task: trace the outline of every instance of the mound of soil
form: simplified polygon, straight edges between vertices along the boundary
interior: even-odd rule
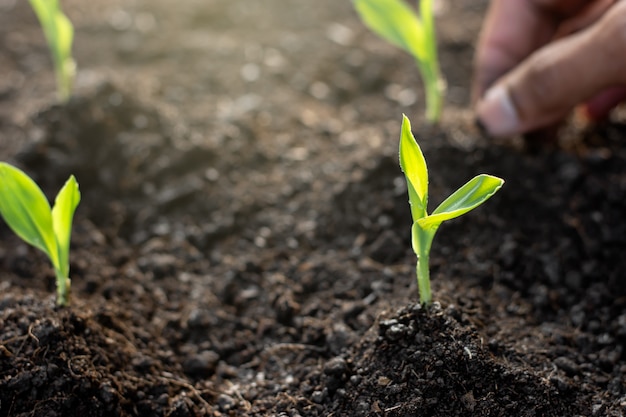
[[[571,121],[559,136],[531,150],[517,142],[493,142],[476,132],[468,108],[473,48],[486,2],[441,1],[438,13],[442,65],[449,87],[444,118],[438,128],[424,124],[421,85],[412,59],[384,43],[361,26],[349,2],[270,0],[257,4],[240,0],[172,3],[164,0],[63,2],[76,28],[75,55],[80,68],[74,95],[68,103],[55,102],[54,78],[43,35],[27,2],[0,1],[0,158],[20,166],[52,197],[70,174],[77,176],[83,198],[76,214],[71,247],[72,306],[58,309],[54,304],[54,274],[44,255],[20,241],[2,222],[0,229],[0,416],[454,416],[622,416],[626,414],[626,258],[626,126],[618,119],[587,129]],[[504,177],[506,186],[483,207],[440,228],[430,257],[435,304],[427,308],[418,306],[406,186],[396,158],[402,112],[409,114],[429,165],[432,204],[436,204],[474,175],[485,172]]]

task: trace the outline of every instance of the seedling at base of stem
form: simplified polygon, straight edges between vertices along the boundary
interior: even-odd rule
[[[500,178],[485,174],[478,175],[461,187],[446,199],[429,215],[427,211],[428,197],[428,174],[426,162],[421,150],[412,133],[409,119],[403,115],[400,143],[400,165],[406,177],[410,205],[413,222],[411,232],[413,249],[418,258],[416,267],[416,271],[420,300],[422,304],[427,305],[431,303],[432,299],[430,284],[429,255],[433,239],[442,222],[458,217],[474,209],[486,201],[502,187],[505,181]]]
[[[374,32],[387,41],[411,54],[415,59],[423,81],[426,97],[426,117],[429,122],[435,123],[439,121],[445,92],[445,85],[440,72],[437,53],[437,47],[432,0],[419,0],[419,16],[402,0],[353,0],[354,6],[365,24]]]
[[[66,306],[69,302],[70,287],[69,270],[69,249],[72,223],[75,210],[80,201],[80,195],[78,184],[73,175],[69,178],[57,195],[52,210],[44,193],[30,177],[22,171],[4,162],[0,162],[0,215],[11,229],[25,242],[43,251],[48,256],[55,270],[57,289],[57,305]]]

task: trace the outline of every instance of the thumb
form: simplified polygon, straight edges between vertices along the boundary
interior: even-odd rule
[[[522,63],[503,77],[487,91],[483,99],[477,103],[476,115],[480,124],[493,136],[504,136],[527,132],[560,121],[573,108],[606,88],[616,86],[626,86],[626,30],[626,2],[619,2],[607,12],[600,21],[583,31],[551,43],[535,52]]]

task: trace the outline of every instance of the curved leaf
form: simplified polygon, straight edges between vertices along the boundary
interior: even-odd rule
[[[71,46],[73,41],[74,31],[73,26],[67,16],[59,10],[55,17],[55,21],[58,53],[63,59],[68,59],[71,55]]]
[[[433,5],[433,0],[420,0],[420,13],[421,21],[423,26],[424,38],[428,40],[422,46],[425,51],[426,61],[431,62],[436,62],[437,58],[436,37],[434,23]]]
[[[401,130],[400,147],[399,153],[400,165],[406,177],[408,189],[409,199],[411,206],[411,211],[414,222],[426,216],[428,197],[428,174],[426,162],[422,152],[411,131],[411,126],[410,121],[404,114]]]
[[[52,220],[54,232],[55,233],[58,247],[59,259],[62,274],[66,277],[69,275],[69,249],[73,218],[75,210],[79,203],[81,197],[77,181],[72,174],[56,197],[54,206],[52,210]]]
[[[411,8],[405,4],[402,0],[354,0],[354,6],[364,22],[370,29],[382,38],[408,52],[420,60],[426,59],[427,53],[427,40],[424,35],[424,30],[422,22]]]
[[[500,189],[504,182],[502,179],[491,175],[482,174],[475,177],[456,191],[438,206],[430,216],[417,220],[421,227],[425,229],[438,227],[444,221],[449,220],[460,216],[472,210],[482,204]]]
[[[53,229],[51,209],[46,196],[32,179],[22,171],[6,163],[0,162],[0,214],[8,225],[21,239],[46,253],[55,268],[59,268],[58,249]]]

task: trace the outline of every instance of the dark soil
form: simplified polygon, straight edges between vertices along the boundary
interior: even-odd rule
[[[42,33],[26,1],[0,0],[0,158],[23,167],[52,198],[70,173],[77,175],[83,198],[76,215],[71,248],[72,306],[54,307],[54,275],[44,255],[20,241],[2,222],[0,228],[0,416],[622,416],[626,415],[626,127],[618,119],[587,129],[570,122],[558,141],[529,150],[518,142],[499,143],[481,137],[474,127],[468,103],[474,42],[486,2],[442,1],[438,19],[442,64],[449,86],[445,116],[439,128],[424,125],[420,81],[412,59],[376,38],[360,24],[348,1],[228,0],[172,2],[161,0],[62,2],[76,26],[75,54],[80,69],[73,98],[65,105],[56,104],[54,78]],[[406,187],[396,159],[401,113],[409,114],[430,167],[432,204],[437,202],[474,175],[484,171],[507,179],[504,188],[482,208],[440,228],[431,256],[435,304],[428,309],[418,306]]]

